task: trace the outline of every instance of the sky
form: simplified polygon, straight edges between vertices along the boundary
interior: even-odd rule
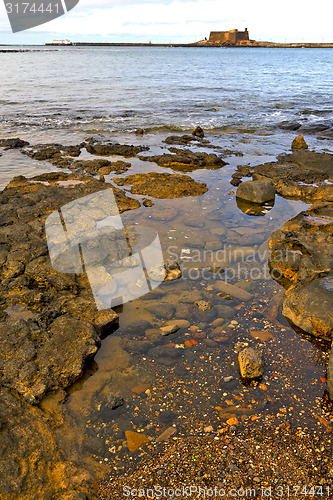
[[[307,0],[281,0],[274,2],[267,0],[135,0],[80,0],[78,5],[67,14],[45,24],[19,33],[12,33],[3,1],[0,0],[0,44],[43,44],[52,40],[68,38],[72,41],[118,42],[189,43],[208,37],[211,31],[222,31],[237,28],[241,30],[248,28],[251,39],[266,41],[287,42],[333,42],[332,20],[333,16],[333,0],[318,0],[314,2]],[[8,3],[15,0],[4,0]]]

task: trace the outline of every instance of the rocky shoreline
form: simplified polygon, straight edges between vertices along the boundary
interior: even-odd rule
[[[178,452],[179,468],[172,484],[182,484],[193,479],[196,484],[216,485],[216,473],[224,488],[240,485],[277,486],[280,478],[288,484],[292,463],[269,464],[268,447],[276,447],[279,462],[279,450],[287,435],[285,453],[290,452],[300,435],[313,447],[313,451],[303,449],[302,463],[298,462],[300,480],[310,482],[307,460],[320,460],[324,463],[311,478],[329,488],[332,471],[331,458],[326,454],[329,443],[317,451],[316,439],[321,440],[320,433],[315,437],[302,431],[289,432],[288,421],[281,427],[272,427],[262,441],[255,430],[248,433],[238,427],[237,410],[220,411],[227,424],[187,438],[175,436],[171,429],[155,446],[146,438],[129,446],[138,436],[126,435],[129,451],[140,455],[142,445],[144,465],[138,465],[136,471],[119,480],[115,478],[104,483],[99,494],[97,481],[105,475],[105,469],[84,452],[84,443],[70,438],[72,421],[61,409],[73,384],[82,378],[91,365],[102,340],[118,329],[118,315],[110,309],[102,311],[96,309],[87,275],[59,273],[51,267],[45,235],[45,220],[54,211],[76,199],[112,188],[120,213],[154,205],[154,200],[200,196],[208,191],[206,184],[193,179],[189,174],[198,169],[220,169],[227,165],[221,155],[188,150],[188,144],[207,145],[202,130],[196,129],[192,136],[171,136],[164,141],[170,146],[168,153],[148,156],[148,147],[103,143],[91,138],[78,145],[42,144],[33,146],[19,139],[0,139],[0,147],[17,149],[37,161],[48,161],[63,171],[28,178],[16,177],[0,194],[1,275],[0,362],[0,432],[1,466],[0,492],[4,499],[72,499],[119,498],[125,480],[137,487],[144,473],[148,486],[157,480],[168,486],[169,468],[160,466]],[[310,335],[331,342],[333,334],[331,276],[333,272],[333,155],[298,149],[289,154],[280,156],[277,162],[251,167],[239,167],[231,182],[242,192],[247,176],[258,186],[270,187],[268,198],[251,199],[251,188],[246,201],[259,210],[277,194],[314,203],[308,211],[302,212],[272,234],[269,242],[271,275],[287,289],[283,306],[283,314]],[[143,329],[151,341],[186,331],[190,324],[184,323],[193,316],[200,323],[210,321],[212,331],[207,337],[197,326],[185,342],[185,359],[190,359],[189,351],[202,341],[208,350],[233,339],[239,324],[232,318],[252,296],[247,283],[237,287],[224,287],[196,296],[180,289],[181,311],[176,305],[146,301],[146,310],[160,318],[153,329],[149,322],[132,326],[139,332]],[[138,158],[172,170],[173,173],[151,172],[119,177],[129,171],[131,158]],[[172,366],[175,353],[184,356],[171,340],[170,345],[149,347],[150,356]],[[201,459],[188,477],[187,462],[189,449],[194,456],[203,450],[220,462],[221,469],[216,470]],[[273,481],[267,481],[259,464],[262,456],[266,457]],[[178,268],[167,268],[166,280],[179,278]],[[117,398],[108,404],[112,411],[123,405]],[[98,159],[79,159],[83,149]],[[110,175],[117,175],[110,185],[104,178]],[[58,436],[66,430],[69,444]],[[107,156],[121,156],[123,160],[109,161]],[[162,453],[158,443],[169,439]],[[250,443],[250,448],[243,457],[244,442]],[[255,463],[249,476],[248,463]],[[138,339],[127,347],[134,350]],[[293,452],[295,463],[301,458]],[[325,468],[325,482],[320,476]],[[214,305],[217,294],[220,305]]]

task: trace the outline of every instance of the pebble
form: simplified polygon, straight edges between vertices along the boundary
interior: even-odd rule
[[[140,448],[149,441],[147,436],[141,433],[137,433],[132,431],[126,431],[125,434],[127,441],[127,445],[130,452],[134,452]]]
[[[221,326],[225,323],[225,320],[222,318],[218,318],[212,322],[212,326],[216,327]]]
[[[177,433],[177,429],[178,428],[170,426],[172,427],[168,427],[162,434],[160,434],[156,440],[157,443],[161,442],[166,441],[172,436]]]
[[[207,433],[209,433],[214,432],[214,428],[212,426],[208,426],[204,428],[204,432]]]
[[[163,336],[167,336],[171,334],[175,333],[181,328],[176,324],[171,324],[160,328],[161,334]]]
[[[175,320],[171,320],[167,322],[167,325],[175,325],[179,327],[180,329],[185,328],[189,328],[191,324],[188,320],[182,319],[179,319]]]
[[[233,379],[234,381],[234,377],[233,376],[229,376],[227,377],[223,377],[224,382],[227,383],[232,381]]]
[[[212,306],[209,302],[201,300],[196,302],[195,301],[195,305],[202,311],[206,311],[212,308]]]

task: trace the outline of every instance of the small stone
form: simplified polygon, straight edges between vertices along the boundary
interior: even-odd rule
[[[248,347],[239,352],[238,358],[241,377],[245,379],[252,379],[261,377],[263,375],[264,367],[264,359],[262,353],[253,348]]]
[[[204,428],[204,432],[207,433],[209,433],[214,432],[214,428],[212,426],[208,426]]]
[[[133,452],[137,450],[149,442],[148,438],[145,434],[133,432],[134,431],[127,431],[126,430],[125,435],[127,441],[127,445],[130,452]]]
[[[166,441],[175,434],[177,433],[177,428],[175,427],[169,427],[159,436],[158,437],[156,440],[157,443],[161,442]]]
[[[175,333],[180,329],[178,325],[176,324],[172,324],[174,325],[168,325],[160,328],[162,336],[167,336],[171,334]]]
[[[146,198],[143,201],[143,205],[146,207],[150,207],[154,206],[154,204],[150,199]]]
[[[120,396],[116,396],[112,394],[108,396],[107,400],[103,406],[106,408],[113,410],[123,405],[124,403],[124,399]]]
[[[227,420],[227,424],[230,426],[237,426],[238,424],[238,419],[234,417],[232,418],[231,418]]]
[[[221,326],[225,323],[225,320],[222,318],[218,318],[212,322],[212,326],[216,327]]]
[[[178,319],[176,320],[171,320],[166,323],[169,325],[176,325],[179,329],[188,328],[190,327],[190,323],[188,320],[182,319]]]
[[[293,141],[291,147],[291,149],[308,149],[308,146],[303,136],[302,135],[298,135]]]
[[[204,138],[204,134],[205,136],[203,129],[199,126],[198,125],[192,133],[193,136],[201,138]]]
[[[185,341],[184,345],[185,345],[186,348],[192,348],[193,346],[192,342],[190,341]]]
[[[140,128],[138,129],[137,129],[135,133],[138,135],[144,135],[144,129]]]
[[[229,376],[227,377],[223,377],[224,382],[227,383],[232,382],[230,381],[234,380],[234,377],[233,376]]]
[[[195,301],[195,305],[202,311],[206,311],[212,308],[211,304],[210,303],[206,301],[201,300],[196,302]]]

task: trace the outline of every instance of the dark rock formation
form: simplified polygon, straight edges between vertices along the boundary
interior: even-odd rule
[[[90,471],[98,468],[97,463],[92,467],[82,449],[82,443],[76,442],[67,447],[66,454],[59,444],[61,433],[56,430],[62,425],[67,439],[72,439],[69,430],[70,422],[64,420],[61,412],[46,411],[46,400],[54,398],[60,403],[66,396],[66,391],[83,373],[97,351],[102,337],[114,331],[118,325],[118,316],[111,310],[97,311],[86,275],[58,273],[51,265],[46,242],[44,224],[48,215],[65,204],[84,196],[107,189],[107,185],[94,179],[61,173],[49,173],[29,179],[17,176],[0,194],[0,271],[1,278],[0,323],[0,413],[1,417],[0,442],[0,496],[7,499],[40,498],[61,498],[62,494],[76,491],[78,495],[89,494],[89,498],[97,498],[89,484],[98,478]],[[139,207],[139,202],[126,196],[121,190],[114,190],[120,212]]]
[[[198,137],[202,139],[204,138],[205,134],[204,135],[204,130],[199,126],[198,126],[193,130],[192,134],[193,136]]]
[[[190,172],[194,170],[202,168],[209,169],[218,169],[226,165],[227,163],[215,154],[201,153],[196,153],[186,149],[182,150],[174,148],[170,149],[170,151],[175,154],[166,154],[155,156],[148,156],[142,157],[142,159],[154,162],[163,167],[171,168],[176,171]]]
[[[232,176],[237,182],[232,182],[233,185],[238,184],[241,176],[249,177],[250,175],[255,180],[271,180],[278,194],[282,196],[301,199],[307,202],[313,202],[318,200],[329,201],[333,201],[333,155],[329,153],[320,153],[304,150],[295,150],[294,153],[279,155],[277,162],[271,162],[251,168],[246,166],[244,167],[238,167],[238,171]]]
[[[123,174],[131,167],[131,163],[122,161],[111,162],[110,160],[97,159],[95,160],[78,160],[73,162],[69,168],[74,172],[80,172],[93,175],[108,175],[112,172],[116,174]]]
[[[96,144],[92,145],[92,144],[85,146],[88,152],[94,155],[102,156],[106,156],[117,155],[127,157],[135,157],[138,153],[149,150],[149,148],[144,146],[123,145],[117,144],[113,144],[109,143],[107,144]]]
[[[18,138],[11,138],[9,139],[0,139],[0,147],[4,147],[6,149],[13,149],[22,148],[29,145],[29,142],[22,140]]]
[[[153,173],[139,174],[133,175],[123,178],[116,178],[112,180],[119,186],[127,185],[131,185],[131,193],[136,194],[154,196],[152,197],[165,199],[172,198],[178,198],[188,196],[196,196],[204,194],[207,190],[207,186],[203,183],[199,183],[195,181],[190,177],[185,175],[165,174],[151,172]]]

